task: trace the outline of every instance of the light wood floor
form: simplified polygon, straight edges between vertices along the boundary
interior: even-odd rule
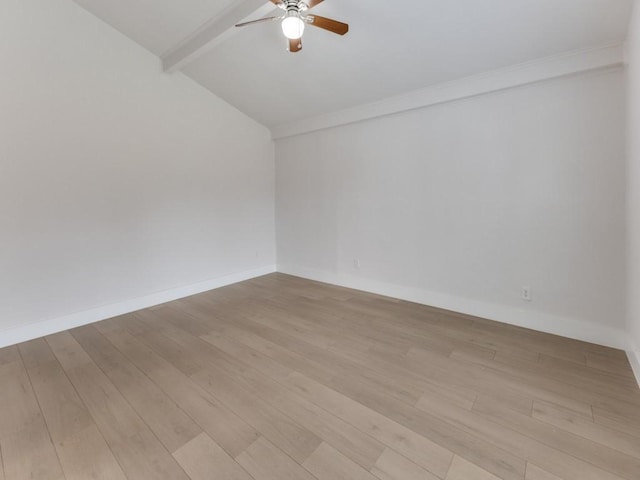
[[[640,393],[623,352],[408,303],[276,274],[0,350],[0,480],[34,479],[301,480],[496,480],[640,480]]]

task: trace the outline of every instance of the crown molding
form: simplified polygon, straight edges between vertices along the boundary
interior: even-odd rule
[[[271,128],[272,138],[276,140],[320,130],[349,124],[384,116],[459,100],[549,80],[588,72],[619,68],[624,65],[624,47],[621,43],[591,49],[569,52],[513,66],[430,86],[401,95],[388,98],[380,101],[309,118]]]

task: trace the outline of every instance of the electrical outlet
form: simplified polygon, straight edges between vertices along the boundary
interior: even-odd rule
[[[532,295],[531,288],[527,286],[523,286],[522,289],[521,296],[522,300],[527,301],[532,301]]]
[[[359,259],[354,259],[353,261],[353,265],[355,269],[360,269],[361,264]]]

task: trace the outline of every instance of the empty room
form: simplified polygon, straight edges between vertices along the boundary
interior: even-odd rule
[[[0,0],[0,480],[640,480],[640,0],[425,0],[405,2],[374,0]]]

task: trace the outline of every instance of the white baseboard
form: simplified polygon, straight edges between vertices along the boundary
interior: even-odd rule
[[[631,350],[627,351],[627,355],[629,360],[629,362],[633,371],[638,384],[640,387],[640,350],[636,346],[632,345]]]
[[[66,330],[161,304],[260,276],[275,272],[275,264],[255,269],[236,273],[185,286],[154,293],[140,297],[119,302],[56,318],[12,328],[0,332],[0,348],[16,344]]]
[[[505,323],[565,337],[624,350],[628,350],[627,338],[623,329],[617,329],[575,319],[531,311],[444,294],[349,275],[313,270],[295,266],[279,264],[277,270],[282,273],[372,293],[391,297]]]

